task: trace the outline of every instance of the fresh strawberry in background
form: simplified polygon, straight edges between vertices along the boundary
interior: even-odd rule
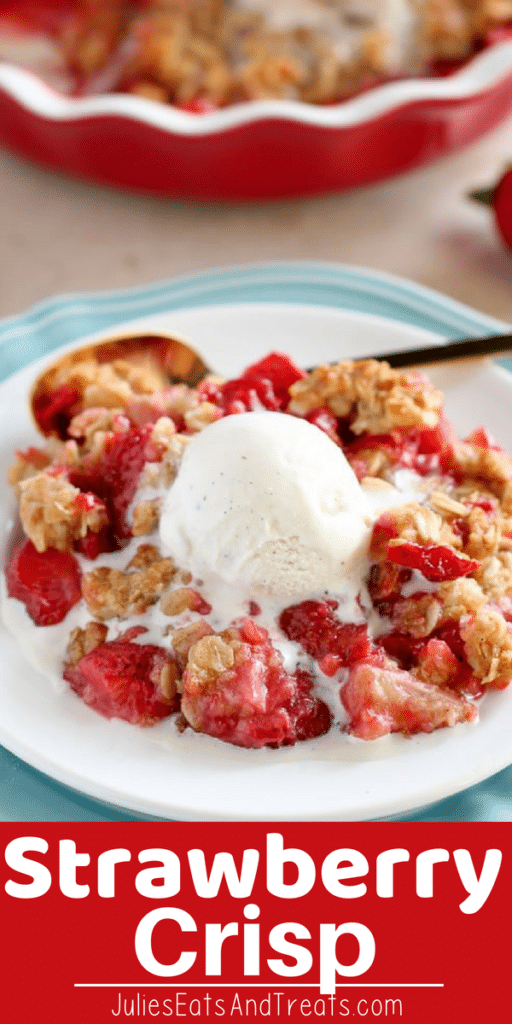
[[[512,165],[508,165],[502,176],[494,187],[488,189],[475,191],[470,194],[470,198],[492,208],[498,231],[507,247],[512,251]]]

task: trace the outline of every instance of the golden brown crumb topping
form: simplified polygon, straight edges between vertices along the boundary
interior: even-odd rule
[[[512,551],[501,551],[485,559],[480,567],[475,573],[475,579],[492,600],[499,600],[502,596],[512,595]]]
[[[428,73],[435,60],[462,60],[472,53],[476,39],[494,25],[508,21],[512,16],[512,0],[404,0],[399,4],[383,0],[373,4],[342,0],[319,0],[313,21],[307,1],[296,18],[280,23],[272,8],[246,0],[169,0],[142,6],[101,4],[87,0],[82,17],[70,20],[62,33],[61,44],[67,64],[80,75],[96,76],[104,67],[120,66],[112,86],[161,102],[187,104],[205,98],[218,105],[251,98],[294,98],[313,103],[324,103],[342,98],[389,75]]]
[[[83,657],[100,646],[105,642],[108,631],[108,627],[99,622],[92,621],[87,623],[84,629],[76,628],[71,632],[66,652],[65,662],[74,665]]]
[[[474,613],[483,605],[487,603],[488,598],[476,580],[470,577],[464,577],[453,581],[441,583],[437,595],[441,603],[441,619],[446,621],[451,620],[460,621],[464,616]]]
[[[291,388],[292,400],[289,407],[290,411],[304,416],[320,406],[328,406],[337,417],[351,416],[351,429],[356,435],[368,432],[375,435],[386,434],[396,428],[430,428],[437,425],[442,404],[442,395],[420,374],[394,371],[386,364],[373,359],[359,362],[347,361],[334,366],[320,366],[305,378],[296,382]]]
[[[172,631],[171,635],[173,651],[176,657],[179,666],[184,669],[187,663],[189,652],[193,646],[204,637],[212,636],[214,630],[205,619],[200,619],[188,625]]]
[[[505,619],[498,609],[485,605],[478,609],[474,615],[461,624],[461,635],[464,642],[467,660],[474,672],[483,682],[497,686],[504,681],[510,680],[512,673],[512,635]]]
[[[106,507],[97,499],[84,495],[61,475],[53,476],[45,472],[41,472],[24,480],[19,484],[20,496],[20,516],[24,531],[31,540],[38,551],[42,552],[51,547],[65,552],[71,548],[74,540],[85,537],[88,531],[98,532],[107,521]]]
[[[415,597],[400,599],[395,603],[393,610],[393,626],[401,632],[408,633],[415,638],[421,638],[429,636],[435,628],[440,618],[441,604],[435,595],[425,594],[418,598]]]
[[[158,526],[159,520],[159,501],[156,499],[139,502],[133,509],[133,521],[132,532],[134,536],[147,536],[154,532]]]
[[[370,549],[370,555],[377,560],[384,558],[389,544],[394,545],[407,541],[421,545],[440,544],[450,546],[456,549],[460,549],[462,543],[460,538],[444,520],[435,511],[415,502],[412,502],[389,509],[389,517],[393,524],[395,535],[391,539],[386,535],[382,536],[374,532]]]
[[[200,692],[214,685],[217,677],[234,665],[236,656],[236,652],[240,645],[240,641],[227,641],[220,636],[206,636],[197,641],[189,650],[187,667],[190,673],[191,682],[190,686],[191,692]]]
[[[160,601],[160,609],[162,613],[168,616],[176,616],[187,610],[196,610],[198,601],[198,595],[197,591],[190,587],[180,587],[165,594]]]
[[[177,569],[172,559],[168,558],[151,561],[147,567],[125,572],[101,566],[83,575],[82,583],[82,594],[89,610],[98,620],[105,621],[115,617],[123,619],[131,615],[142,614],[155,603],[176,575]]]

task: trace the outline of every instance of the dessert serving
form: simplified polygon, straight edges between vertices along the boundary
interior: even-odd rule
[[[512,0],[364,0],[141,0],[137,3],[124,3],[119,0],[87,0],[77,3],[13,6],[13,15],[30,19],[42,34],[26,53],[25,60],[42,63],[61,88],[66,88],[64,76],[69,75],[67,89],[76,96],[122,91],[199,113],[243,101],[266,98],[289,98],[316,104],[334,103],[377,84],[397,78],[443,74],[474,55],[479,49],[502,38],[512,20]]]
[[[215,201],[302,196],[361,186],[407,171],[468,144],[497,124],[510,109],[512,90],[512,0],[282,0],[145,0],[128,4],[118,0],[6,0],[0,4],[0,142],[18,154],[80,178],[159,196]]]
[[[241,747],[288,746],[332,733],[343,743],[401,733],[405,736],[476,721],[485,690],[506,688],[512,676],[512,461],[481,426],[461,441],[443,410],[443,396],[422,373],[395,371],[378,361],[345,362],[304,373],[285,355],[273,353],[231,381],[209,376],[194,387],[169,382],[160,352],[120,346],[107,360],[104,345],[62,357],[40,379],[32,397],[34,416],[47,440],[18,453],[9,477],[17,495],[24,539],[12,548],[5,573],[4,620],[38,668],[70,689],[95,712],[137,725],[196,731]]]

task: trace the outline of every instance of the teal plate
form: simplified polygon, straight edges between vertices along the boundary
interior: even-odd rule
[[[23,315],[0,321],[0,381],[61,346],[137,318],[216,306],[277,303],[341,310],[384,318],[450,338],[505,332],[509,326],[412,282],[360,268],[299,262],[293,263],[259,264],[214,270],[148,286],[122,291],[64,295],[41,303]],[[33,768],[6,749],[0,748],[0,819],[8,821],[110,821],[151,820],[150,816],[114,808],[66,787]],[[428,821],[512,821],[512,768],[506,768],[492,777],[423,810],[386,820]],[[512,370],[512,361],[503,360],[501,365]]]

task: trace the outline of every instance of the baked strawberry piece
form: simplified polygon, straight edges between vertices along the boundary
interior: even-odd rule
[[[63,676],[70,684],[72,689],[87,705],[107,718],[119,718],[140,726],[151,726],[179,709],[179,700],[176,693],[177,665],[166,650],[155,645],[143,645],[122,639],[105,643],[85,655],[74,665],[67,665]]]
[[[71,553],[59,551],[52,547],[43,552],[38,552],[30,540],[26,540],[15,552],[6,569],[7,591],[10,597],[16,598],[24,603],[30,616],[37,625],[42,626],[54,625],[62,621],[70,610],[81,598],[81,575],[77,560]]]
[[[241,377],[218,384],[207,381],[200,385],[198,390],[201,395],[214,403],[227,415],[241,412],[265,409],[275,411],[284,410],[289,402],[289,389],[296,381],[305,377],[305,373],[286,356],[279,353],[271,353],[270,355],[247,368]]]
[[[341,448],[342,444],[339,434],[338,420],[328,407],[323,406],[312,410],[305,418],[329,436],[332,441]]]
[[[157,455],[151,443],[152,423],[140,427],[133,427],[117,432],[107,432],[104,443],[101,460],[85,460],[81,469],[70,473],[70,481],[82,491],[91,491],[104,501],[108,509],[113,539],[109,550],[130,537],[131,531],[126,521],[126,512],[133,497],[142,471],[147,460]]]
[[[294,724],[295,732],[297,741],[307,740],[327,733],[331,725],[332,717],[327,705],[312,694],[313,679],[311,675],[303,669],[298,668],[293,675],[294,682],[296,686],[295,694],[288,707],[288,711]]]
[[[387,668],[366,663],[360,663],[351,669],[348,680],[340,692],[342,703],[349,715],[349,731],[355,736],[364,740],[373,740],[390,733],[399,732],[409,735],[420,732],[430,732],[443,727],[451,727],[460,722],[469,722],[477,717],[476,708],[463,697],[452,691],[418,679],[410,672],[395,668]]]
[[[396,469],[412,469],[421,476],[445,471],[452,466],[454,447],[458,439],[453,426],[443,410],[441,410],[437,427],[422,429],[396,429],[384,434],[377,435],[365,432],[356,437],[350,430],[350,420],[346,421],[348,429],[344,431],[343,444],[344,452],[359,480],[368,474],[368,457],[371,463],[376,451],[380,454],[390,466]]]
[[[437,636],[433,636],[422,648],[418,654],[418,668],[422,678],[439,686],[445,686],[478,699],[483,695],[485,687],[481,680],[476,677],[468,663],[463,658],[459,659],[453,652],[448,643]]]
[[[422,545],[406,541],[396,541],[389,544],[387,550],[387,558],[395,564],[420,571],[426,579],[432,582],[440,582],[451,581],[470,574],[474,572],[479,568],[481,563],[459,554],[449,547],[435,544]]]
[[[252,748],[288,745],[323,734],[329,730],[331,715],[326,705],[311,693],[313,679],[301,669],[293,675],[286,673],[280,653],[272,646],[267,631],[248,619],[218,635],[205,636],[191,647],[183,679],[182,712],[193,729],[239,746]]]
[[[45,434],[53,433],[62,439],[66,439],[68,427],[75,409],[78,405],[80,398],[80,392],[74,387],[66,385],[54,389],[49,395],[39,395],[34,408],[34,413],[38,423]]]
[[[309,600],[286,608],[281,614],[279,620],[280,627],[288,638],[299,643],[306,652],[317,661],[326,675],[334,675],[337,669],[367,658],[372,654],[372,644],[369,638],[366,624],[342,623],[335,614],[337,601],[320,602]]]

